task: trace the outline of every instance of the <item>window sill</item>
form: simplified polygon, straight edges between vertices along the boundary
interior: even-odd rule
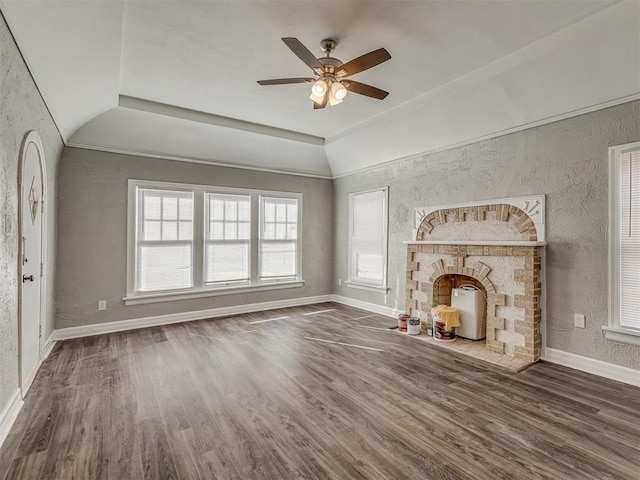
[[[382,287],[364,284],[351,281],[346,281],[345,284],[347,287],[365,290],[378,292],[382,293],[386,293],[390,289],[387,287]]]
[[[623,343],[635,345],[640,345],[640,330],[638,330],[627,328],[619,328],[615,327],[603,326],[602,328],[604,335],[607,340]]]
[[[217,296],[247,293],[262,291],[288,289],[302,287],[304,284],[304,280],[289,281],[257,285],[253,285],[237,287],[230,287],[193,291],[168,293],[129,295],[123,298],[125,305],[129,306],[134,305],[147,304],[163,302],[184,300]]]

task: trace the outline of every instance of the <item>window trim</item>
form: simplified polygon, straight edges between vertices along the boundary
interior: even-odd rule
[[[619,225],[619,201],[620,189],[619,174],[620,158],[622,154],[640,149],[640,141],[617,146],[609,147],[609,207],[608,263],[608,325],[601,327],[607,340],[636,345],[640,345],[640,329],[620,326],[620,306],[618,301],[619,291],[619,278],[620,274],[619,267],[620,246]]]
[[[123,298],[125,305],[133,305],[252,292],[264,290],[272,290],[302,287],[305,283],[302,277],[302,228],[303,194],[298,192],[287,192],[209,185],[128,179],[127,222],[126,294]],[[137,227],[138,213],[138,188],[163,189],[193,192],[194,203],[193,208],[193,287],[183,289],[147,292],[136,292]],[[250,195],[251,203],[250,274],[252,279],[247,284],[237,285],[214,285],[206,284],[204,276],[205,258],[205,202],[205,193],[239,194]],[[259,246],[259,205],[261,196],[297,199],[298,203],[298,233],[296,241],[296,277],[278,281],[259,281],[257,274],[257,258]]]
[[[133,272],[133,281],[135,282],[132,287],[142,295],[149,293],[169,293],[174,292],[179,293],[191,290],[195,279],[195,245],[194,241],[182,240],[160,240],[157,244],[168,245],[183,245],[188,244],[192,246],[191,256],[192,268],[190,281],[192,286],[177,287],[164,290],[157,290],[146,292],[143,290],[137,290],[139,286],[137,281],[139,280],[136,276],[137,264],[132,265]],[[138,214],[141,210],[143,205],[142,199],[137,196],[134,188],[135,204],[135,218],[133,224],[134,231],[134,236],[137,237],[139,230],[139,221]],[[157,241],[146,241],[142,240],[141,242],[134,242],[132,259],[136,260],[140,252],[142,244],[152,244]],[[195,204],[196,199],[195,192],[190,189],[175,188],[171,191],[187,193],[191,194],[192,202]],[[195,211],[192,209],[192,237],[196,234],[195,217]],[[154,190],[162,191],[161,187]]]
[[[213,192],[209,191],[205,191],[203,195],[203,205],[204,209],[203,216],[204,223],[203,230],[203,287],[208,288],[226,288],[246,286],[250,286],[252,278],[252,243],[253,227],[251,219],[252,215],[251,207],[252,199],[251,193],[247,192],[241,196],[234,193],[217,191]],[[249,197],[250,218],[249,223],[250,228],[248,240],[213,240],[206,237],[210,232],[210,202],[207,201],[207,195],[215,195],[218,194]],[[242,244],[247,244],[249,252],[248,265],[248,272],[249,278],[235,281],[217,282],[206,281],[207,262],[207,258],[206,250],[209,245],[214,244],[222,245],[231,243]]]
[[[263,213],[264,205],[263,198],[286,199],[292,199],[292,196],[284,196],[274,192],[274,194],[265,195],[261,195],[258,202],[258,227],[260,230],[258,236],[258,255],[256,265],[256,277],[259,282],[262,277],[261,264],[261,250],[260,246],[263,242],[268,243],[283,242],[283,240],[269,240],[263,239],[264,217]],[[297,256],[296,261],[296,271],[300,273],[302,266],[302,257],[299,252],[301,240],[302,204],[302,196],[298,199],[297,212],[297,234],[295,239]],[[293,281],[290,275],[285,277],[271,277],[273,279],[262,282],[269,283],[285,283]],[[288,239],[284,241],[292,241]]]
[[[366,190],[348,193],[348,223],[347,228],[348,240],[347,279],[345,283],[347,287],[384,293],[386,294],[389,290],[388,283],[388,255],[389,233],[389,224],[388,220],[389,210],[389,187],[385,186]],[[383,251],[384,255],[383,268],[383,280],[381,285],[366,282],[361,279],[352,277],[353,267],[352,243],[353,207],[354,196],[383,191],[385,197],[384,208],[384,213],[383,215],[385,224],[384,233],[384,244]]]

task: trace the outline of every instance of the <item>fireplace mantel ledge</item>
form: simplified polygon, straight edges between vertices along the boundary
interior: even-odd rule
[[[441,240],[419,241],[409,240],[411,241],[403,241],[404,244],[411,245],[459,245],[482,246],[494,246],[517,247],[539,247],[546,246],[548,242],[536,241],[499,241],[501,240],[493,241],[489,240],[483,241],[453,240]]]

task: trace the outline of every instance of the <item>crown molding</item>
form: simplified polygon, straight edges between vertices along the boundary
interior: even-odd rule
[[[182,156],[169,155],[153,152],[123,149],[103,146],[84,144],[76,142],[66,142],[67,147],[133,156],[165,160],[178,161],[183,162],[238,169],[286,175],[332,180],[333,176],[329,176],[293,171],[263,168],[245,165],[234,164],[197,158]]]
[[[441,147],[394,159],[381,162],[376,164],[353,170],[347,171],[338,175],[334,175],[330,178],[336,179],[356,174],[360,174],[378,167],[399,162],[414,160],[424,156],[446,151],[455,148],[461,147],[511,134],[563,120],[577,116],[635,101],[640,100],[640,93],[619,98],[580,109],[546,118],[536,121],[522,124],[518,126],[462,141],[445,145]]]

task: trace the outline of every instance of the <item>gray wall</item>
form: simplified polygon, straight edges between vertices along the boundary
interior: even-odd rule
[[[24,138],[30,130],[36,130],[42,139],[46,161],[47,173],[48,204],[47,208],[48,240],[47,266],[48,281],[44,338],[48,338],[53,329],[54,309],[53,298],[55,271],[55,219],[56,175],[58,162],[63,146],[62,141],[54,124],[13,40],[3,17],[0,14],[0,270],[2,277],[0,281],[0,411],[18,384],[18,258],[19,250],[18,205],[19,201],[18,176],[20,149]]]
[[[243,304],[330,294],[332,287],[332,243],[333,235],[332,212],[332,182],[327,180],[141,157],[137,157],[66,147],[61,161],[59,173],[59,213],[57,305],[56,328],[62,328]],[[126,293],[127,213],[127,179],[154,180],[298,192],[303,193],[303,206],[302,271],[306,286],[298,288],[211,297],[133,306],[125,306],[122,299]],[[107,311],[97,311],[97,301],[107,299]]]
[[[413,159],[401,160],[337,179],[334,183],[335,229],[334,270],[334,290],[337,294],[373,303],[404,309],[405,246],[402,241],[411,239],[413,208],[423,206],[546,193],[547,207],[547,346],[552,348],[640,370],[640,348],[604,340],[600,326],[607,325],[607,295],[608,163],[608,147],[640,140],[640,102],[636,101],[466,146]],[[345,279],[347,274],[347,222],[349,193],[389,184],[389,285],[391,289],[387,298],[380,294],[338,286],[338,278]],[[586,314],[587,329],[573,328],[573,312]]]

